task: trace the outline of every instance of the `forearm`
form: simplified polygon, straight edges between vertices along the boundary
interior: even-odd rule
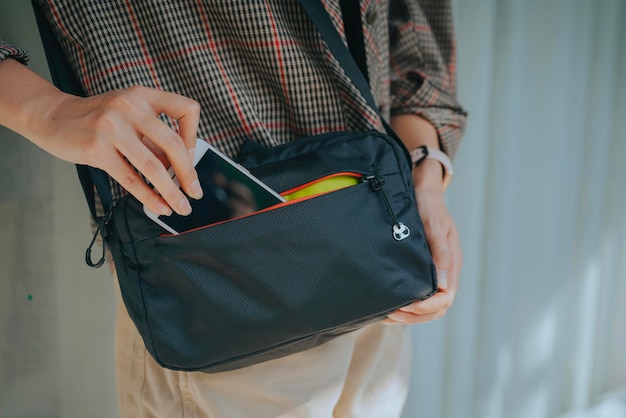
[[[6,59],[0,62],[0,124],[20,134],[40,146],[45,132],[46,122],[54,109],[66,95],[59,90],[49,82],[14,59]]]
[[[392,127],[406,146],[409,151],[413,150],[424,145],[429,148],[440,149],[439,141],[437,132],[434,126],[427,120],[419,116],[411,114],[404,114],[392,117],[390,122]],[[426,159],[417,167],[413,169],[413,176],[414,184],[417,189],[443,191],[443,177],[442,166],[438,161],[430,159]]]

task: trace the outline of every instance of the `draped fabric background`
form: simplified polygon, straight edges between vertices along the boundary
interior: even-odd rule
[[[414,327],[413,377],[405,418],[626,418],[626,0],[456,0],[454,5],[457,31],[459,95],[470,114],[467,133],[455,163],[457,173],[447,197],[460,231],[465,258],[461,287],[455,304],[444,320]],[[88,215],[72,165],[54,159],[6,130],[0,130],[0,233],[0,417],[108,418],[117,416],[112,368],[112,337],[115,300],[110,276],[104,268],[96,272],[85,267],[81,256],[89,240]],[[34,70],[48,74],[29,3],[0,0],[0,36],[31,49]]]
[[[544,418],[570,411],[583,411],[609,393],[626,387],[626,2],[619,0],[457,0],[455,6],[458,47],[459,96],[470,112],[468,129],[456,163],[457,176],[448,195],[451,211],[459,226],[465,258],[460,294],[446,319],[415,329],[414,385],[405,417],[488,418]],[[626,398],[616,396],[608,415],[597,415],[597,409],[579,417],[626,418]]]

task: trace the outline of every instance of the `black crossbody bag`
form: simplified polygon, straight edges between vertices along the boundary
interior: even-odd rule
[[[410,155],[385,121],[386,132],[335,132],[301,139],[279,147],[259,150],[238,156],[238,161],[274,190],[281,192],[337,175],[350,175],[357,179],[356,184],[339,190],[288,202],[252,215],[174,235],[168,235],[144,214],[142,204],[130,195],[112,203],[107,175],[96,169],[80,166],[79,173],[92,213],[95,218],[94,183],[108,214],[97,219],[103,237],[113,256],[123,301],[149,352],[161,366],[176,370],[216,372],[240,368],[315,347],[333,338],[384,318],[398,308],[429,297],[437,291],[436,274],[418,213],[412,181]],[[350,52],[342,41],[320,1],[301,0],[302,5],[347,73],[372,107],[377,108],[367,82]],[[62,53],[45,32],[47,24],[39,11],[38,20],[55,83],[67,92],[80,93],[79,86],[59,63]],[[94,264],[88,249],[88,264]]]

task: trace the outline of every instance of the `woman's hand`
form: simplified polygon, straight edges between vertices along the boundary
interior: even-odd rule
[[[192,163],[200,111],[198,103],[182,96],[145,87],[133,87],[84,98],[62,93],[48,82],[12,59],[0,62],[0,78],[5,86],[0,93],[0,123],[18,132],[49,153],[69,162],[88,165],[102,169],[155,213],[167,215],[173,210],[182,215],[190,214],[191,209],[188,200],[167,173],[167,166],[171,164],[185,192],[195,198],[201,197],[202,193]],[[178,122],[180,134],[165,125],[158,117],[162,112]],[[135,168],[149,180],[156,190],[151,189],[136,172]]]
[[[417,167],[413,169],[413,177],[418,211],[423,222],[426,239],[436,267],[439,290],[431,297],[423,301],[419,301],[398,310],[388,316],[382,323],[389,324],[413,324],[431,321],[443,317],[452,304],[458,288],[460,271],[462,264],[462,254],[457,229],[447,209],[444,198],[442,165],[437,161],[426,159]],[[430,147],[438,147],[437,135],[433,126],[426,120],[414,115],[401,115],[392,119],[392,126],[411,151],[421,145],[426,145]]]
[[[447,209],[443,195],[443,191],[427,187],[417,187],[415,189],[419,212],[423,222],[427,241],[436,267],[439,288],[438,292],[428,299],[408,305],[389,315],[383,322],[387,324],[412,324],[426,322],[442,318],[453,303],[458,288],[460,271],[462,264],[462,254],[457,229]],[[438,171],[438,175],[441,176],[441,165],[435,161],[425,161],[424,163],[434,163]]]
[[[87,98],[66,95],[51,111],[42,133],[42,148],[58,157],[71,162],[89,165],[104,170],[130,193],[156,213],[167,215],[171,213],[170,208],[182,215],[188,215],[191,210],[188,200],[170,178],[166,166],[171,164],[184,190],[192,197],[199,198],[202,194],[192,162],[199,116],[199,105],[192,100],[175,94],[144,87],[132,87]],[[180,136],[156,117],[163,112],[179,122]],[[158,194],[145,183],[133,167],[137,168],[157,190]]]

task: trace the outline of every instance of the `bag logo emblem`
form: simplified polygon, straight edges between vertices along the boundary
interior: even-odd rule
[[[410,233],[410,229],[405,225],[401,222],[398,222],[397,224],[393,226],[393,236],[395,240],[400,241],[405,239],[405,238],[409,237]]]

